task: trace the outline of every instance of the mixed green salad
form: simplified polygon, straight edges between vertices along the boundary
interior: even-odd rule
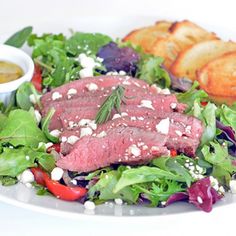
[[[225,192],[229,191],[236,192],[236,181],[233,176],[236,171],[236,141],[235,137],[236,125],[236,105],[228,106],[224,104],[218,105],[208,99],[208,95],[203,90],[199,90],[197,81],[192,84],[187,78],[175,78],[162,66],[163,58],[143,53],[141,49],[132,45],[99,33],[93,33],[71,32],[71,36],[67,37],[62,34],[45,34],[41,36],[32,33],[32,27],[26,27],[9,38],[5,43],[15,47],[21,47],[27,42],[32,50],[32,55],[36,68],[32,81],[21,85],[6,107],[0,102],[0,182],[5,186],[12,185],[20,182],[27,183],[27,187],[34,187],[39,195],[52,194],[64,200],[78,200],[83,203],[89,201],[98,204],[113,200],[119,204],[123,203],[134,204],[145,204],[155,207],[163,207],[180,200],[188,201],[204,211],[210,211],[213,204],[224,196]],[[144,80],[151,85],[155,84],[162,89],[168,89],[177,96],[179,102],[187,104],[186,114],[194,116],[201,120],[204,126],[204,132],[201,139],[201,143],[194,158],[179,154],[173,149],[170,156],[157,158],[146,165],[138,166],[119,165],[103,168],[90,173],[84,173],[80,174],[72,172],[63,173],[69,179],[76,182],[76,187],[67,186],[66,178],[56,181],[50,178],[56,167],[55,163],[59,150],[59,140],[49,132],[48,125],[54,111],[50,112],[46,118],[42,120],[36,107],[40,107],[40,95],[54,88],[74,80],[82,78],[85,72],[93,76],[123,73]],[[82,53],[91,58],[95,63],[89,70],[85,71],[78,58]],[[28,176],[30,181],[24,179]],[[118,62],[114,58],[119,58]]]

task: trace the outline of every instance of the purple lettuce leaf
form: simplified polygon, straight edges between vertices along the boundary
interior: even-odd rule
[[[222,131],[222,133],[216,137],[219,139],[221,139],[231,142],[232,144],[229,148],[229,154],[235,157],[236,157],[236,142],[235,133],[232,127],[224,125],[223,123],[217,120],[216,121],[216,127]]]
[[[140,58],[138,54],[132,48],[128,47],[119,48],[117,44],[113,42],[107,44],[99,49],[97,56],[103,59],[103,64],[109,73],[109,71],[115,71],[119,72],[120,71],[124,71],[128,74],[131,75],[135,75],[137,68],[137,62],[138,64]]]
[[[198,208],[206,212],[210,212],[212,209],[212,205],[222,198],[222,194],[221,196],[211,185],[210,179],[211,178],[207,177],[196,182],[187,190],[189,197],[189,202],[193,204]]]

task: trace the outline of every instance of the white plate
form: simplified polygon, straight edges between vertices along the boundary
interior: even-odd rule
[[[128,205],[119,206],[112,204],[97,206],[94,212],[86,211],[82,205],[76,202],[65,202],[52,197],[45,196],[41,197],[36,195],[34,190],[26,188],[23,184],[17,184],[17,185],[9,187],[0,186],[0,200],[17,206],[31,209],[50,214],[75,218],[79,218],[92,215],[100,216],[125,216],[140,216],[137,218],[141,219],[146,216],[157,216],[156,217],[181,215],[186,214],[199,214],[201,211],[196,210],[194,206],[186,203],[176,203],[166,208],[152,208],[140,206],[126,206]],[[113,38],[125,36],[125,34],[138,27],[154,23],[156,20],[165,19],[176,20],[176,18],[171,18],[164,15],[162,16],[157,17],[136,17],[132,16],[126,17],[93,17],[95,16],[85,17],[71,18],[68,20],[54,19],[54,21],[47,20],[47,24],[44,24],[45,19],[42,21],[34,21],[34,28],[36,33],[50,32],[59,33],[61,32],[67,34],[69,33],[69,28],[80,31],[95,32],[105,33],[112,36]],[[209,21],[205,24],[201,21],[194,21],[209,30],[214,31],[220,36],[227,40],[232,35],[231,39],[236,39],[236,31],[226,31],[221,27],[217,28],[217,23],[213,24],[213,22]],[[229,194],[226,197],[215,205],[213,211],[223,212],[226,208],[230,209],[232,205],[236,205],[236,196]],[[9,34],[14,33],[7,30],[0,36],[2,41],[7,38]],[[17,22],[9,28],[17,30],[23,26]]]

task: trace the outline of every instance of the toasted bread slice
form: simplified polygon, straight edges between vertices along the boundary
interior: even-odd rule
[[[130,42],[136,45],[140,45],[143,48],[144,52],[149,53],[152,47],[154,42],[159,38],[164,38],[168,36],[169,34],[168,30],[169,28],[172,24],[172,22],[164,21],[157,21],[155,25],[135,30],[128,34],[123,40],[125,42],[129,41]]]
[[[169,29],[170,35],[167,37],[163,39],[157,39],[153,46],[152,50],[150,52],[155,55],[163,57],[165,60],[165,65],[168,69],[175,60],[180,52],[190,46],[199,42],[217,38],[215,34],[207,31],[193,23],[189,21],[185,20],[186,21],[177,22],[173,23],[171,27]]]
[[[190,47],[185,50],[179,54],[176,60],[171,67],[170,70],[175,76],[180,77],[186,77],[192,80],[196,80],[196,74],[197,70],[199,70],[206,64],[212,60],[228,52],[235,51],[236,49],[236,43],[230,42],[226,42],[219,40],[208,40],[210,41],[201,42]]]
[[[199,82],[201,88],[205,90],[209,94],[217,96],[236,97],[236,48],[234,52],[227,53],[211,61],[204,66],[198,73],[197,79]]]

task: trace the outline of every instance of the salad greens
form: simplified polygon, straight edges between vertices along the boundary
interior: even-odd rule
[[[27,40],[31,34],[33,29],[32,26],[27,26],[29,27],[26,27],[12,35],[10,38],[5,41],[5,44],[11,46],[19,48],[23,46],[23,45]]]
[[[33,116],[28,112],[23,110],[18,109],[16,110],[11,111],[8,117],[4,122],[4,128],[0,133],[0,144],[8,143],[16,147],[21,145],[24,146],[36,148],[40,142],[47,142],[47,139],[42,131],[37,125]]]
[[[169,75],[168,73],[162,66],[163,60],[164,62],[163,58],[149,55],[141,54],[142,56],[138,66],[138,70],[135,76],[143,80],[152,85],[153,84],[157,84],[162,88],[169,88],[171,84],[171,80]]]

